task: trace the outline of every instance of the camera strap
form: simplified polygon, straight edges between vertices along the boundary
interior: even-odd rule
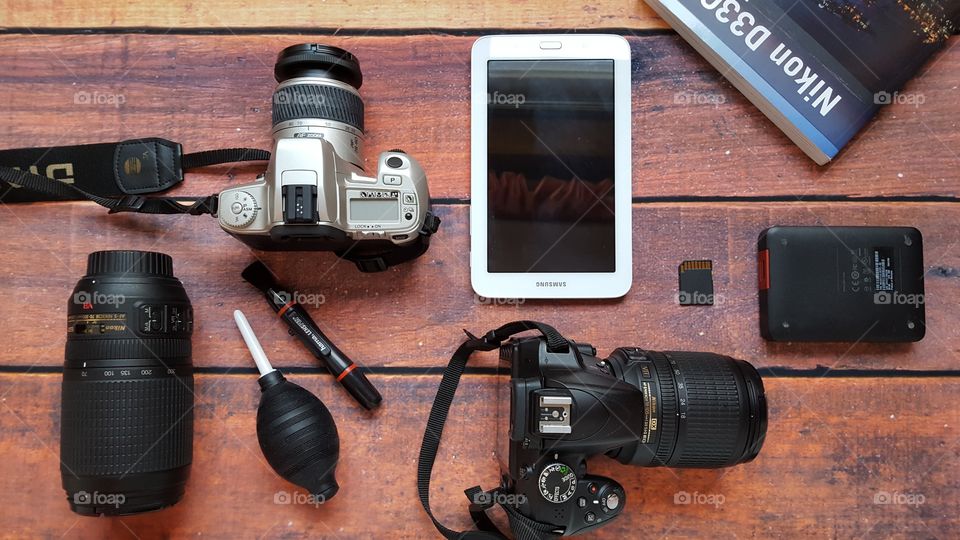
[[[264,161],[270,158],[270,152],[256,149],[236,148],[183,154],[181,144],[159,138],[144,138],[118,142],[56,147],[0,150],[0,201],[7,203],[51,201],[90,200],[109,209],[110,213],[125,212],[199,215],[216,213],[217,194],[204,197],[146,197],[142,195],[167,190],[182,182],[184,171],[217,164],[246,161]]]
[[[503,503],[504,498],[497,496],[505,493],[499,488],[486,492],[477,486],[464,491],[471,502],[470,509],[471,518],[479,530],[459,532],[449,529],[437,520],[430,509],[429,500],[430,480],[444,426],[455,394],[469,358],[476,351],[491,351],[499,348],[502,342],[513,335],[532,330],[539,331],[547,341],[547,349],[552,352],[568,351],[570,344],[556,329],[543,323],[532,321],[514,321],[487,333],[482,337],[477,337],[465,330],[468,339],[462,343],[453,355],[445,370],[434,402],[431,409],[418,460],[417,486],[421,504],[439,532],[447,539],[470,540],[500,540],[507,538],[496,526],[485,512],[498,503],[507,514],[511,528],[517,540],[548,540],[561,536],[563,531],[552,525],[535,521],[521,514],[515,507]]]

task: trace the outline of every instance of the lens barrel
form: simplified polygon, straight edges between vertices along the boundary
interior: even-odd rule
[[[344,123],[362,132],[364,127],[363,120],[364,114],[363,103],[357,91],[362,84],[362,74],[356,57],[346,50],[337,47],[315,44],[301,44],[288,47],[280,52],[274,69],[275,77],[280,84],[274,94],[272,113],[274,126],[291,120],[314,119]]]
[[[171,258],[163,253],[136,251],[102,251],[89,254],[87,274],[79,281],[68,304],[68,326],[61,400],[61,479],[72,511],[84,515],[124,515],[154,510],[175,504],[183,497],[192,459],[193,417],[193,371],[191,358],[192,306],[180,281],[173,275]]]
[[[764,441],[767,423],[767,409],[762,381],[756,369],[747,362],[711,353],[646,351],[634,348],[620,348],[608,358],[616,376],[640,389],[643,395],[644,425],[638,427],[638,441],[609,454],[623,463],[644,466],[659,466],[697,468],[713,468],[729,466],[750,461],[756,457]]]

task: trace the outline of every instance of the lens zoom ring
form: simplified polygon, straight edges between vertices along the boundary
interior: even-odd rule
[[[664,466],[669,465],[669,461],[676,446],[677,428],[679,420],[677,416],[678,412],[677,392],[672,371],[666,359],[659,353],[649,353],[652,357],[660,388],[660,420],[658,424],[660,432],[660,437],[653,466]]]
[[[364,107],[361,98],[356,94],[336,86],[313,84],[298,84],[277,89],[273,97],[273,105],[272,112],[274,125],[291,120],[307,118],[317,118],[331,120],[345,123],[363,131]]]
[[[728,358],[714,355],[671,351],[669,355],[675,359],[681,371],[686,390],[688,402],[684,438],[678,445],[679,456],[674,457],[676,467],[717,467],[729,465],[736,462],[742,453],[743,422],[740,396],[733,362]]]
[[[128,359],[170,359],[188,357],[193,353],[190,339],[165,338],[153,339],[132,339],[67,339],[65,356],[68,362],[79,361]]]
[[[64,382],[62,390],[61,458],[65,474],[85,476],[119,475],[169,470],[191,464],[192,458],[193,417],[193,377],[171,377],[115,381]]]

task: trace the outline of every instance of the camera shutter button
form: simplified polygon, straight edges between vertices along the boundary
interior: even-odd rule
[[[391,168],[396,169],[403,167],[403,161],[400,157],[392,156],[386,159],[386,165]]]

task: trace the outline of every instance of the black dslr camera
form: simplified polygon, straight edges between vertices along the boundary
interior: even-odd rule
[[[626,491],[614,479],[587,474],[586,459],[602,453],[625,464],[652,467],[718,468],[748,462],[758,455],[766,434],[767,410],[762,381],[756,369],[747,362],[712,353],[648,351],[633,347],[616,348],[607,359],[598,358],[595,347],[567,340],[551,326],[534,321],[515,321],[477,337],[467,332],[468,339],[458,347],[445,371],[430,414],[418,462],[418,492],[421,503],[439,531],[447,538],[492,539],[505,537],[485,513],[496,504],[506,512],[512,532],[519,539],[549,539],[588,531],[615,518],[625,508]],[[487,492],[476,486],[466,490],[473,522],[479,530],[460,533],[448,529],[435,518],[429,505],[430,479],[444,425],[460,379],[472,352],[498,349],[510,383],[500,385],[499,420],[510,424],[498,430],[498,451],[502,472],[500,486]],[[507,338],[534,329],[543,337]]]
[[[570,535],[589,530],[615,518],[624,508],[625,490],[613,479],[587,474],[586,458],[603,453],[627,465],[717,468],[751,461],[759,452],[766,432],[766,405],[762,380],[752,364],[712,353],[648,351],[632,347],[616,348],[607,359],[598,358],[594,346],[571,342],[552,351],[546,338],[513,339],[500,348],[500,358],[511,375],[508,400],[510,425],[501,452],[504,493],[516,495],[509,500],[520,514],[533,521],[554,526],[559,534]]]

